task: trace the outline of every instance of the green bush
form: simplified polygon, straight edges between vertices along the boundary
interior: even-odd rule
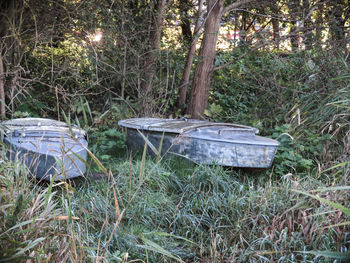
[[[122,151],[124,155],[124,150],[126,146],[126,134],[119,131],[114,128],[105,128],[105,129],[95,130],[90,130],[89,140],[90,148],[95,155],[103,161],[109,161],[113,158],[120,156]]]

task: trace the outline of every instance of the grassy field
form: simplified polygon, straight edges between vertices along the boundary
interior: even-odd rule
[[[164,158],[159,162],[144,156],[126,154],[123,158],[113,160],[98,170],[98,166],[85,178],[71,182],[62,182],[47,184],[40,183],[28,178],[26,168],[18,163],[9,162],[4,155],[1,159],[0,185],[1,189],[0,224],[0,262],[112,262],[348,262],[350,245],[349,210],[350,189],[349,184],[349,171],[346,163],[325,173],[312,173],[276,175],[273,169],[257,170],[232,169],[215,166],[195,165],[180,158]]]

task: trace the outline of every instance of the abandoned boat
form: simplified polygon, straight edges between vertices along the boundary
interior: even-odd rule
[[[127,142],[130,147],[134,149],[139,149],[144,147],[145,143],[153,145],[155,149],[159,149],[160,144],[162,154],[171,153],[184,157],[197,163],[208,164],[216,164],[224,166],[258,168],[269,168],[272,164],[279,142],[273,139],[257,136],[258,129],[251,127],[237,124],[219,123],[190,119],[170,119],[148,118],[134,118],[119,121],[118,125],[125,128],[127,135]]]
[[[9,158],[13,160],[21,160],[29,169],[30,173],[38,179],[47,180],[55,179],[55,181],[59,180],[75,178],[84,174],[86,170],[86,164],[87,153],[86,149],[88,144],[85,135],[84,131],[73,125],[70,126],[63,122],[41,118],[20,118],[1,122],[2,140],[11,147],[8,153]]]

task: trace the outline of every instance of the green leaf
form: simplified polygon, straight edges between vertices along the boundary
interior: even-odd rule
[[[19,250],[13,257],[14,258],[25,253],[25,252],[30,250],[34,247],[46,239],[43,237],[40,238],[37,238],[37,239],[33,241],[29,241],[29,242],[28,246],[25,247]]]
[[[156,159],[156,163],[157,163],[159,162],[161,158],[162,148],[163,143],[164,135],[165,132],[163,132],[159,145],[158,150],[158,154]]]
[[[190,240],[183,237],[171,234],[164,232],[151,232],[149,233],[143,233],[146,235],[152,235],[165,236],[174,238],[182,240],[188,242],[192,244],[197,245],[196,243]]]
[[[299,253],[312,254],[316,256],[322,256],[326,257],[339,259],[343,260],[350,260],[350,252],[342,252],[324,251],[298,251]]]
[[[153,151],[156,156],[160,155],[159,154],[158,150],[155,147],[142,132],[138,130],[138,131],[140,135],[144,140],[146,145],[148,145],[152,151]]]
[[[139,247],[155,252],[161,254],[165,256],[173,259],[179,262],[184,262],[179,258],[175,256],[170,252],[166,250],[162,247],[154,242],[144,237],[141,237],[142,241],[146,244],[144,245],[139,245]]]
[[[340,163],[325,170],[322,171],[325,172],[336,168],[339,167],[346,165],[350,163],[350,161],[347,161]]]
[[[329,191],[344,190],[350,190],[350,186],[339,186],[337,187],[331,187],[321,188],[313,190],[311,191],[316,192],[322,192]]]
[[[329,205],[337,209],[338,209],[347,215],[350,216],[350,209],[343,206],[337,203],[333,202],[321,197],[304,192],[297,190],[293,190],[291,191],[299,193],[305,195],[306,195],[320,201]]]
[[[350,75],[344,75],[336,77],[335,77],[330,80],[339,80],[346,79],[350,79]]]

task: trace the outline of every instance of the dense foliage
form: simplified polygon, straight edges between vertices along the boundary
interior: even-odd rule
[[[198,32],[193,32],[196,22],[206,21],[208,1],[175,0],[171,1],[135,1],[5,0],[0,3],[0,93],[2,118],[45,117],[70,121],[87,130],[90,150],[86,177],[75,181],[44,184],[29,177],[27,169],[19,163],[7,160],[5,144],[0,147],[0,262],[161,262],[348,262],[350,247],[350,134],[349,130],[350,118],[349,4],[348,0],[334,1],[251,1],[222,15],[211,79],[211,86],[204,118],[215,121],[234,122],[257,127],[262,135],[276,139],[280,142],[273,166],[267,170],[249,170],[197,165],[179,158],[162,156],[160,160],[127,150],[125,134],[117,126],[118,120],[138,116],[179,117],[184,115],[188,102],[179,108],[179,89],[183,84],[191,43],[196,39],[200,45],[203,38],[204,23]],[[202,59],[196,49],[190,67],[191,77]],[[239,1],[221,1],[226,8]],[[202,2],[203,14],[196,14]],[[186,85],[191,88],[191,80]]]

